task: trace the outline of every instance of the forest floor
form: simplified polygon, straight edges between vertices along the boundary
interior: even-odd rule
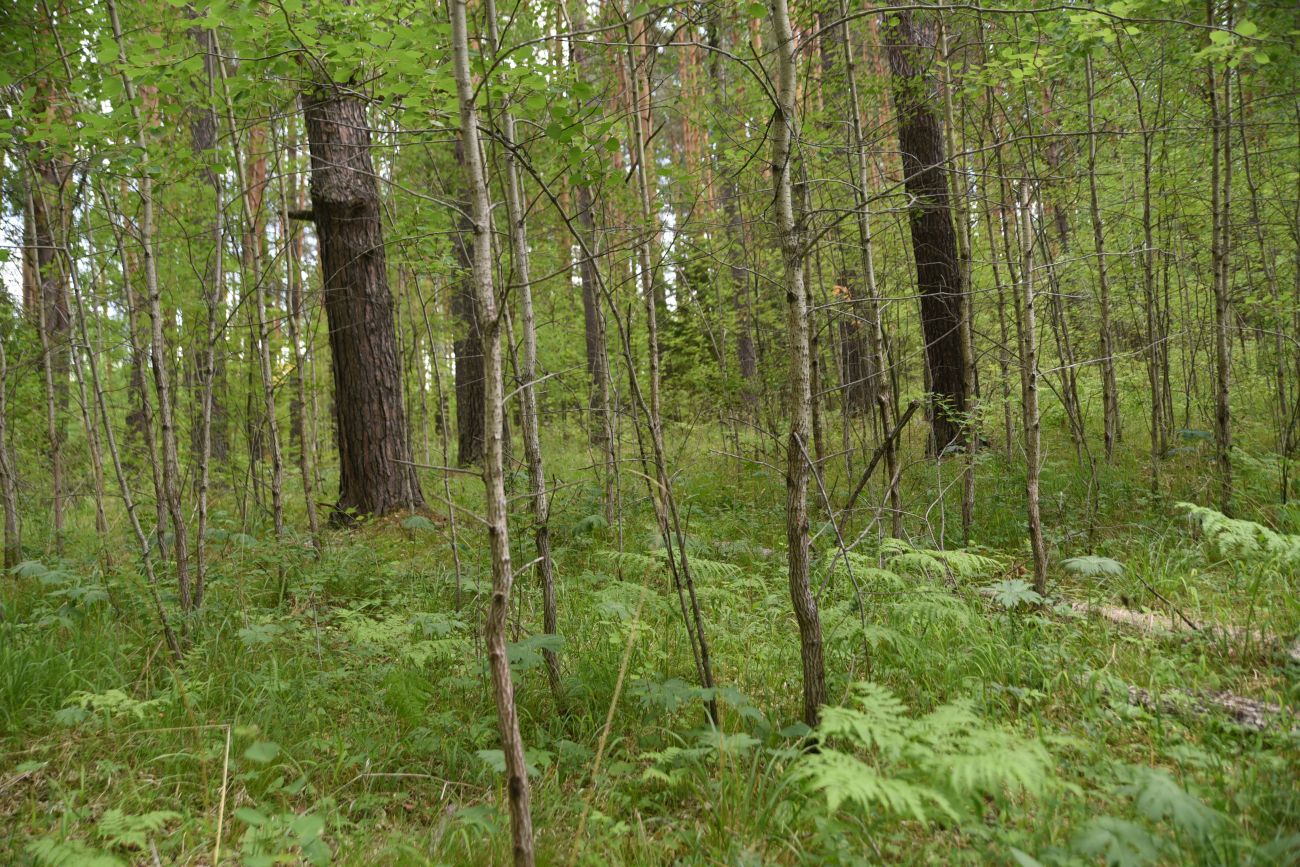
[[[1044,516],[1054,561],[1048,600],[1034,599],[1025,580],[1021,471],[993,451],[978,456],[979,507],[969,547],[941,552],[926,527],[959,542],[958,459],[910,469],[908,543],[881,543],[871,531],[846,566],[824,526],[815,543],[831,699],[819,754],[800,751],[800,657],[786,583],[782,478],[763,465],[722,458],[697,429],[675,477],[718,687],[700,690],[671,579],[663,571],[641,480],[625,473],[622,531],[603,522],[595,483],[560,486],[552,506],[562,639],[540,637],[540,596],[529,572],[519,577],[512,658],[530,763],[539,864],[1181,863],[1286,864],[1300,861],[1300,664],[1288,651],[1300,630],[1300,540],[1280,535],[1280,549],[1232,543],[1268,537],[1254,524],[1200,533],[1178,501],[1206,502],[1209,456],[1192,448],[1171,458],[1164,477],[1184,486],[1154,497],[1137,465],[1098,469],[1095,485],[1077,469],[1067,443],[1057,443],[1044,471]],[[157,634],[123,529],[101,545],[86,507],[63,559],[33,558],[0,588],[0,863],[502,864],[510,857],[495,717],[479,638],[488,563],[473,517],[459,520],[459,571],[446,522],[415,518],[327,534],[318,560],[304,544],[238,525],[233,498],[215,520],[209,596],[182,664],[173,666]],[[547,444],[551,475],[564,482],[591,478],[579,434],[555,434]],[[1298,533],[1300,509],[1249,512],[1283,532]],[[540,652],[559,650],[563,708],[549,690]],[[516,564],[532,560],[524,498],[517,499]],[[455,500],[477,510],[483,491],[474,477],[453,479]],[[842,459],[827,463],[828,486],[846,491]],[[707,724],[707,698],[720,705],[720,730]],[[843,529],[867,531],[868,507]],[[948,502],[931,504],[927,491],[948,488]],[[1257,502],[1269,496],[1261,468]]]

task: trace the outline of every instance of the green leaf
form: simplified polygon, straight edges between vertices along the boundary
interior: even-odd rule
[[[1093,555],[1086,555],[1065,559],[1060,565],[1069,572],[1086,577],[1117,577],[1122,576],[1125,567],[1120,562],[1103,556]]]
[[[280,748],[278,744],[268,741],[259,741],[249,746],[244,752],[244,757],[254,762],[264,764],[273,760],[280,754]]]
[[[267,824],[269,820],[267,816],[255,809],[248,807],[239,807],[234,812],[235,817],[253,827],[261,827]]]
[[[1023,579],[1016,578],[997,582],[986,590],[999,605],[1008,610],[1013,610],[1021,606],[1036,605],[1041,604],[1044,600],[1042,596],[1032,588],[1030,584]]]
[[[1110,816],[1103,816],[1091,820],[1072,841],[1071,847],[1075,852],[1095,861],[1100,857],[1108,867],[1141,867],[1158,862],[1161,856],[1159,842],[1150,832],[1136,824]]]

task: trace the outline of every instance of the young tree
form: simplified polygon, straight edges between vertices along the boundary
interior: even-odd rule
[[[795,43],[787,0],[772,0],[771,7],[776,41],[777,65],[776,117],[773,124],[772,170],[776,181],[777,239],[782,255],[787,313],[787,333],[790,346],[789,393],[791,422],[786,448],[786,527],[790,595],[799,630],[803,675],[803,720],[809,727],[816,727],[826,696],[825,671],[820,617],[810,581],[810,547],[807,490],[812,468],[811,446],[813,394],[809,312],[805,282],[805,243],[803,219],[796,212],[793,175],[800,128],[796,109],[797,93]]]
[[[513,858],[517,867],[535,862],[528,776],[506,645],[506,625],[513,576],[508,521],[508,503],[505,491],[505,461],[504,446],[505,402],[501,330],[503,309],[499,306],[492,278],[492,221],[488,183],[482,157],[474,86],[471,80],[466,0],[451,0],[453,69],[459,106],[463,163],[466,169],[470,209],[469,220],[473,235],[471,283],[482,340],[485,395],[483,476],[492,567],[492,586],[486,622],[485,636],[506,770],[513,843]]]

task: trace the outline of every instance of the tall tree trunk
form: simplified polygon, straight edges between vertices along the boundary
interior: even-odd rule
[[[618,452],[612,411],[610,368],[598,273],[595,210],[595,199],[591,187],[584,182],[575,187],[576,225],[582,237],[579,246],[579,274],[581,286],[588,385],[589,441],[600,450],[603,461],[604,513],[607,523],[612,525],[618,520],[617,505]],[[582,36],[573,36],[571,40],[572,63],[578,76],[587,79],[589,62]],[[587,24],[585,0],[573,3],[571,13],[574,32],[585,31]]]
[[[334,413],[340,465],[340,488],[333,521],[346,523],[352,515],[382,514],[424,506],[424,501],[410,456],[395,343],[393,305],[389,290],[378,194],[370,152],[370,131],[363,101],[332,82],[320,82],[302,99],[311,156],[310,200],[320,246],[334,385]]]
[[[471,228],[473,232],[472,287],[483,342],[485,447],[483,472],[492,567],[492,589],[486,624],[486,640],[506,769],[515,865],[534,864],[533,835],[528,777],[506,646],[506,627],[512,580],[507,501],[504,485],[504,396],[500,314],[492,281],[491,222],[489,191],[481,154],[473,85],[471,81],[465,0],[451,0],[453,66],[460,111],[462,154],[468,177]]]
[[[219,73],[215,33],[201,27],[192,27],[189,34],[203,54],[204,70],[203,98],[206,104],[191,120],[191,147],[196,159],[202,164],[204,180],[211,189],[213,213],[209,228],[211,248],[203,286],[205,341],[198,363],[199,409],[197,425],[192,434],[192,449],[197,455],[197,521],[195,541],[195,594],[200,605],[206,588],[207,560],[206,536],[209,518],[209,496],[212,460],[219,444],[224,458],[225,440],[224,430],[214,436],[214,422],[219,418],[224,421],[224,409],[219,408],[216,387],[216,361],[224,325],[223,303],[224,289],[224,251],[223,206],[220,174],[214,165],[217,136],[217,113],[211,106]],[[193,17],[192,7],[187,11]]]
[[[293,357],[293,372],[292,376],[294,391],[291,407],[291,426],[297,429],[298,462],[312,545],[319,546],[319,522],[315,499],[314,470],[315,447],[314,436],[309,436],[304,417],[307,410],[306,363],[302,340],[302,319],[305,293],[300,274],[301,240],[291,220],[290,212],[300,207],[296,165],[291,164],[287,172],[281,172],[280,189],[281,228],[285,235],[284,242],[288,335]],[[296,134],[291,133],[289,146],[286,156],[291,162],[296,162]]]
[[[965,151],[959,150],[957,140],[958,130],[953,103],[954,85],[950,69],[949,43],[946,26],[940,19],[940,47],[942,58],[942,87],[944,103],[944,124],[946,151],[952,156],[960,155],[960,161],[950,186],[957,228],[956,236],[961,289],[960,328],[964,393],[969,403],[964,460],[961,511],[963,545],[969,543],[975,504],[975,453],[980,439],[973,321],[972,262],[972,246],[970,230],[970,214],[965,193],[969,183]]]
[[[1212,145],[1211,164],[1211,250],[1215,308],[1215,443],[1219,480],[1219,510],[1225,514],[1232,513],[1233,479],[1231,456],[1232,432],[1230,397],[1231,355],[1230,258],[1231,227],[1229,222],[1231,199],[1231,67],[1224,68],[1221,94],[1214,62],[1212,58],[1207,64],[1207,87],[1211,110]],[[1215,0],[1207,0],[1207,22],[1212,27],[1217,24]],[[1228,0],[1227,25],[1231,29],[1232,1]]]
[[[1020,336],[1023,418],[1026,458],[1026,495],[1028,532],[1033,558],[1034,589],[1041,595],[1046,595],[1047,558],[1041,522],[1039,485],[1041,466],[1041,418],[1039,406],[1039,386],[1037,320],[1033,253],[1035,241],[1031,208],[1035,205],[1029,182],[1024,180],[1019,207],[1021,255],[1020,271],[1022,312],[1020,319],[1021,332]]]
[[[849,93],[854,175],[857,199],[855,213],[865,292],[854,306],[864,319],[867,338],[867,353],[866,366],[871,372],[866,391],[877,408],[880,432],[886,437],[882,444],[890,503],[892,536],[900,536],[902,528],[902,506],[898,483],[897,447],[893,438],[886,436],[892,422],[891,392],[884,379],[887,365],[883,349],[883,328],[879,305],[879,290],[877,285],[869,204],[870,173],[857,84],[855,50],[851,35],[846,25],[843,43],[846,61],[846,81]],[[848,16],[848,0],[840,0],[840,13],[843,18]]]
[[[0,496],[4,510],[3,566],[6,572],[16,566],[22,559],[21,531],[17,488],[16,469],[9,447],[8,420],[8,366],[5,346],[7,335],[0,333]]]
[[[783,260],[790,362],[791,425],[786,450],[786,523],[789,588],[799,630],[803,677],[803,720],[811,728],[818,724],[821,706],[827,702],[822,633],[817,603],[810,586],[810,547],[807,493],[811,467],[810,438],[812,431],[812,368],[805,274],[804,225],[797,219],[793,177],[800,122],[796,113],[797,90],[795,44],[787,0],[771,0],[778,66],[776,116],[772,127],[773,147],[772,167],[776,180],[777,233]]]
[[[65,276],[58,257],[59,238],[64,233],[67,207],[64,185],[67,173],[60,168],[61,160],[46,156],[33,160],[28,210],[31,215],[34,249],[30,257],[35,264],[35,317],[42,350],[41,369],[45,391],[46,438],[51,478],[52,529],[55,552],[62,556],[65,530],[66,485],[64,479],[64,448],[67,437],[65,415],[68,405],[70,323]]]
[[[1088,170],[1091,220],[1097,269],[1100,343],[1103,395],[1103,429],[1105,458],[1108,463],[1113,461],[1115,445],[1120,441],[1121,427],[1118,392],[1116,379],[1109,276],[1104,239],[1104,227],[1099,200],[1097,169],[1097,135],[1095,79],[1091,55],[1085,57],[1088,129]]]
[[[1148,113],[1143,84],[1134,78],[1126,63],[1120,57],[1122,69],[1133,93],[1142,146],[1142,207],[1141,220],[1143,236],[1143,248],[1141,252],[1142,281],[1147,349],[1146,354],[1151,411],[1151,483],[1153,492],[1160,489],[1161,463],[1165,449],[1165,437],[1168,421],[1165,417],[1165,402],[1163,397],[1162,372],[1167,370],[1165,359],[1167,348],[1161,338],[1160,311],[1155,282],[1155,256],[1153,196],[1153,159],[1154,139],[1153,122]]]
[[[523,196],[516,153],[516,129],[514,117],[508,109],[503,112],[501,134],[506,151],[504,157],[506,172],[505,185],[507,213],[514,274],[522,322],[523,364],[520,372],[521,420],[534,520],[535,573],[542,590],[544,632],[557,635],[558,617],[549,529],[549,505],[544,464],[540,441],[540,425],[535,382],[537,375],[537,332],[533,303],[529,252]],[[543,649],[543,657],[549,682],[557,707],[564,707],[564,700],[557,656],[553,650]],[[498,54],[503,50],[498,31],[495,0],[487,0],[486,7],[490,42]]]
[[[630,389],[647,417],[651,446],[654,480],[649,492],[654,505],[660,538],[664,546],[701,686],[708,691],[714,687],[709,645],[691,571],[684,532],[676,504],[663,434],[660,386],[661,351],[658,328],[658,317],[663,309],[662,282],[655,279],[652,250],[657,232],[651,189],[650,156],[646,148],[646,120],[650,115],[648,81],[643,92],[643,66],[650,60],[644,49],[644,40],[626,32],[627,38],[627,71],[632,108],[628,115],[631,132],[630,152],[634,166],[639,196],[640,222],[634,242],[633,268],[640,281],[640,288],[646,316],[649,392],[648,403],[639,385],[629,334],[624,331]],[[716,697],[706,701],[710,722],[716,724],[719,720]],[[635,32],[643,35],[642,23],[636,23]]]
[[[911,200],[908,210],[931,391],[937,401],[932,415],[934,453],[965,441],[964,416],[967,410],[966,363],[962,337],[962,283],[949,187],[945,172],[946,154],[940,111],[941,102],[928,69],[927,49],[909,8],[898,8],[890,13],[891,24],[885,30],[906,190]]]
[[[150,354],[154,383],[158,399],[161,442],[163,491],[173,530],[173,546],[180,603],[183,610],[192,612],[198,600],[193,597],[190,574],[188,534],[181,496],[181,479],[167,349],[164,334],[164,319],[153,242],[154,207],[151,171],[146,163],[138,181],[141,204],[141,246],[151,327],[150,336]],[[146,120],[131,77],[127,72],[127,56],[115,0],[106,0],[117,46],[122,81],[137,129],[137,145],[147,159],[149,153],[147,128],[155,123],[152,118]]]
[[[473,290],[472,261],[472,222],[466,214],[469,204],[461,201],[461,214],[452,242],[457,262],[462,272],[456,283],[451,300],[451,312],[457,328],[457,336],[453,343],[457,433],[457,462],[462,467],[480,464],[484,457],[485,382],[483,365],[482,328],[477,316]],[[466,159],[461,142],[456,145],[457,162],[463,167]]]
[[[163,604],[158,588],[158,578],[152,549],[140,519],[133,492],[117,443],[103,382],[98,369],[97,353],[90,350],[86,311],[79,283],[74,269],[72,283],[80,341],[87,348],[86,359],[88,371],[105,437],[105,442],[115,473],[124,508],[137,543],[146,580],[146,586],[167,645],[175,661],[179,663],[182,659],[182,646]],[[105,207],[111,211],[109,199],[100,185],[98,192]],[[116,23],[116,9],[112,15]],[[122,252],[120,241],[117,248]]]

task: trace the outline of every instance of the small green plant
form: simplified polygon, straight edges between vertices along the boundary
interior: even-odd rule
[[[110,847],[141,850],[148,846],[149,838],[160,833],[170,823],[181,818],[181,814],[168,810],[152,811],[137,815],[130,814],[118,809],[109,809],[101,816],[96,827],[96,834]]]
[[[1124,574],[1124,566],[1120,562],[1107,557],[1096,555],[1085,555],[1066,559],[1061,562],[1062,568],[1075,575],[1088,578],[1102,578],[1119,577]]]
[[[1024,607],[1030,607],[1042,604],[1045,600],[1026,580],[1019,578],[1014,578],[1000,581],[984,589],[984,592],[991,596],[995,603],[1009,611]]]
[[[1289,567],[1300,567],[1300,536],[1279,533],[1253,521],[1229,517],[1213,509],[1189,503],[1179,503],[1178,507],[1186,511],[1191,519],[1199,528],[1212,556],[1247,561],[1273,561]]]
[[[890,689],[870,682],[853,686],[851,707],[824,707],[822,721],[812,734],[821,747],[797,762],[792,775],[823,795],[832,812],[849,803],[867,812],[881,810],[925,823],[939,819],[959,823],[978,812],[971,810],[983,799],[1004,801],[1014,796],[1038,796],[1053,784],[1052,759],[1042,744],[981,721],[968,700],[946,704],[923,716],[911,716],[901,700]]]

